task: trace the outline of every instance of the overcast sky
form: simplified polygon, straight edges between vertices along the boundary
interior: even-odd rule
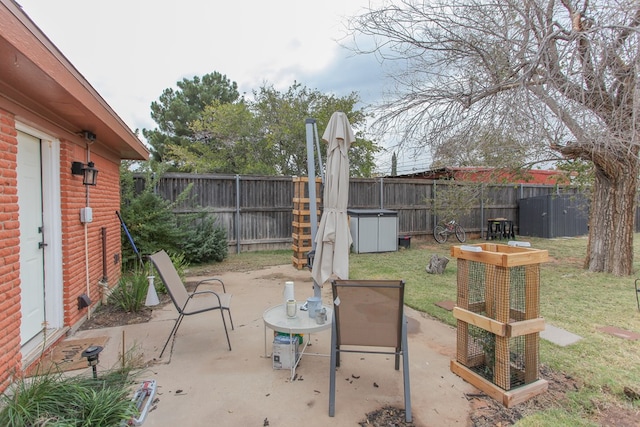
[[[344,96],[357,91],[364,103],[376,102],[385,90],[384,72],[372,55],[355,55],[337,42],[345,37],[346,19],[369,7],[370,0],[326,0],[319,2],[304,0],[267,0],[227,1],[185,0],[176,1],[156,0],[17,0],[27,14],[100,94],[132,130],[157,127],[150,115],[150,103],[158,99],[164,89],[175,86],[177,81],[217,71],[238,84],[240,92],[249,94],[266,82],[283,91],[296,81],[312,89]],[[399,167],[410,161],[399,157]],[[389,161],[383,157],[381,163]]]

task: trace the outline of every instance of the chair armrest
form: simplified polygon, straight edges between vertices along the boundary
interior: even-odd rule
[[[222,285],[223,291],[225,294],[226,292],[226,291],[224,283],[221,279],[214,277],[210,277],[212,278],[207,278],[202,280],[197,283],[194,289],[194,293],[200,285],[204,283],[217,282]]]
[[[194,292],[190,294],[188,298],[190,299],[198,295],[207,294],[214,294],[218,301],[218,303],[221,307],[222,306],[221,302],[220,297],[215,291],[209,290],[204,290],[202,291]]]

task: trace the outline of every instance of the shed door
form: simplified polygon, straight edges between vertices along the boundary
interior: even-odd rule
[[[19,208],[20,234],[20,271],[21,293],[21,345],[25,344],[40,333],[45,325],[44,259],[43,247],[44,242],[43,217],[41,151],[41,140],[18,131],[17,178]]]

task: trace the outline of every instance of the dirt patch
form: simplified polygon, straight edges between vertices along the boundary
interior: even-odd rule
[[[409,423],[405,421],[405,410],[393,407],[385,407],[378,410],[366,414],[366,418],[358,423],[362,427],[404,427],[415,426],[414,422]]]
[[[540,377],[548,381],[548,391],[512,408],[507,408],[483,393],[466,396],[472,402],[471,425],[475,427],[493,427],[497,426],[504,427],[511,426],[524,417],[545,409],[561,405],[567,398],[567,393],[578,390],[582,385],[580,381],[563,373],[554,371],[542,365],[540,372]],[[612,426],[623,427],[638,427],[638,411],[618,406],[611,406],[599,412],[593,421],[604,427]]]
[[[580,386],[578,381],[564,374],[553,371],[543,366],[540,372],[540,377],[548,382],[548,391],[533,398],[512,408],[508,408],[481,392],[477,394],[468,394],[467,398],[471,401],[473,409],[471,416],[472,425],[475,427],[511,426],[525,416],[540,410],[548,408],[552,405],[556,405],[565,399],[567,392],[577,390]]]
[[[92,313],[91,318],[87,320],[80,326],[79,330],[90,330],[134,324],[145,323],[150,320],[154,309],[161,307],[171,302],[169,296],[165,294],[159,294],[160,305],[153,307],[143,307],[139,312],[125,312],[119,307],[113,304],[101,305]]]
[[[600,411],[597,421],[601,427],[636,427],[640,425],[638,420],[640,416],[640,410],[631,410],[617,406],[612,406]]]

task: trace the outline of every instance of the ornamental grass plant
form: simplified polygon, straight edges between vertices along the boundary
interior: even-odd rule
[[[121,426],[138,413],[132,400],[130,371],[125,369],[105,373],[97,378],[82,376],[68,376],[58,372],[46,372],[32,377],[19,379],[1,396],[0,417],[0,425],[10,427],[94,427]]]

